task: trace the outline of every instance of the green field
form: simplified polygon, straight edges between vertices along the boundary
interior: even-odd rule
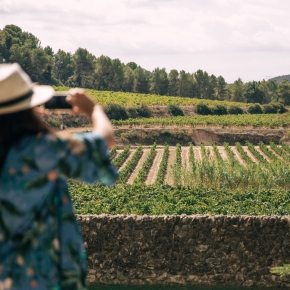
[[[99,104],[104,105],[108,103],[116,103],[127,107],[132,106],[134,107],[145,103],[150,106],[158,105],[163,106],[170,104],[182,106],[194,106],[201,102],[208,105],[214,105],[221,104],[227,106],[231,106],[235,105],[241,107],[247,107],[251,104],[244,103],[224,101],[212,100],[192,98],[172,96],[164,96],[148,94],[131,93],[123,92],[102,91],[87,89],[86,90]],[[71,88],[65,87],[54,87],[56,91],[67,91]]]
[[[290,215],[290,148],[287,144],[277,145],[273,143],[268,146],[261,142],[258,147],[248,143],[246,147],[238,143],[234,146],[230,146],[226,143],[222,146],[217,146],[213,143],[211,147],[195,147],[191,145],[183,148],[179,145],[170,149],[173,163],[169,166],[166,162],[168,161],[168,146],[159,149],[159,162],[153,162],[156,151],[156,145],[146,149],[148,153],[143,160],[143,165],[139,162],[144,153],[141,145],[132,152],[127,163],[125,160],[129,155],[129,145],[112,159],[114,164],[120,168],[120,179],[114,187],[106,187],[100,184],[89,185],[73,181],[70,184],[70,191],[77,214],[128,214],[169,215],[192,214],[263,215]],[[151,180],[151,184],[146,183],[146,177],[152,169],[156,176]],[[131,175],[136,177],[130,184],[127,183]],[[194,152],[202,155],[202,159],[197,159]],[[118,154],[115,149],[112,154]],[[122,168],[122,161],[126,163]],[[166,182],[166,176],[168,181],[171,185]],[[227,155],[227,159],[223,158]]]
[[[71,182],[70,187],[70,192],[74,205],[76,214],[108,214],[165,215],[195,214],[232,215],[290,215],[290,191],[269,189],[267,190],[248,190],[246,191],[221,189],[174,187],[165,185],[161,186],[131,185],[122,184],[114,186],[110,188],[99,185],[86,185],[75,182]]]
[[[290,124],[290,113],[286,113],[284,114],[268,114],[250,115],[251,114],[238,115],[209,116],[195,115],[197,116],[182,116],[167,118],[152,118],[132,119],[116,121],[114,120],[112,121],[115,126],[132,125],[143,125],[180,126],[178,125],[187,126],[185,125],[192,126],[205,125],[216,126],[235,126],[242,127],[246,126],[261,127],[268,127],[272,128],[277,127],[288,127]]]

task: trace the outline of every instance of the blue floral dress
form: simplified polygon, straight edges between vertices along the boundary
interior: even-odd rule
[[[118,174],[114,167],[110,164],[108,148],[105,140],[99,135],[95,133],[80,134],[70,139],[63,139],[48,133],[35,135],[22,138],[20,142],[11,148],[8,154],[0,176],[0,289],[18,290],[23,289],[66,289],[75,290],[86,289],[86,258],[80,231],[74,215],[71,201],[68,192],[67,178],[74,178],[88,183],[100,181],[108,185],[114,184]]]

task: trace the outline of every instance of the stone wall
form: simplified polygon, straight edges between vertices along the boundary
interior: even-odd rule
[[[290,263],[290,246],[289,221],[288,217],[266,216],[255,217],[247,216],[225,216],[193,215],[169,216],[101,215],[99,216],[78,216],[84,237],[88,258],[89,280],[91,284],[171,284],[194,285],[200,284],[215,285],[258,286],[282,289],[289,289],[290,281],[271,274],[269,269],[274,266]]]

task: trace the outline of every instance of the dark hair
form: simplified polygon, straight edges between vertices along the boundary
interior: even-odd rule
[[[39,117],[34,111],[33,109],[30,109],[22,111],[8,114],[0,115],[0,173],[6,158],[6,156],[11,146],[19,142],[22,137],[29,135],[35,135],[40,132],[50,132],[52,131],[48,125],[43,121]]]

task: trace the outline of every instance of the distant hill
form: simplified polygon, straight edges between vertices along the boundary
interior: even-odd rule
[[[269,80],[274,80],[278,82],[279,83],[280,83],[284,80],[286,79],[287,80],[290,82],[290,75],[282,75],[284,76],[280,76],[272,78]]]

